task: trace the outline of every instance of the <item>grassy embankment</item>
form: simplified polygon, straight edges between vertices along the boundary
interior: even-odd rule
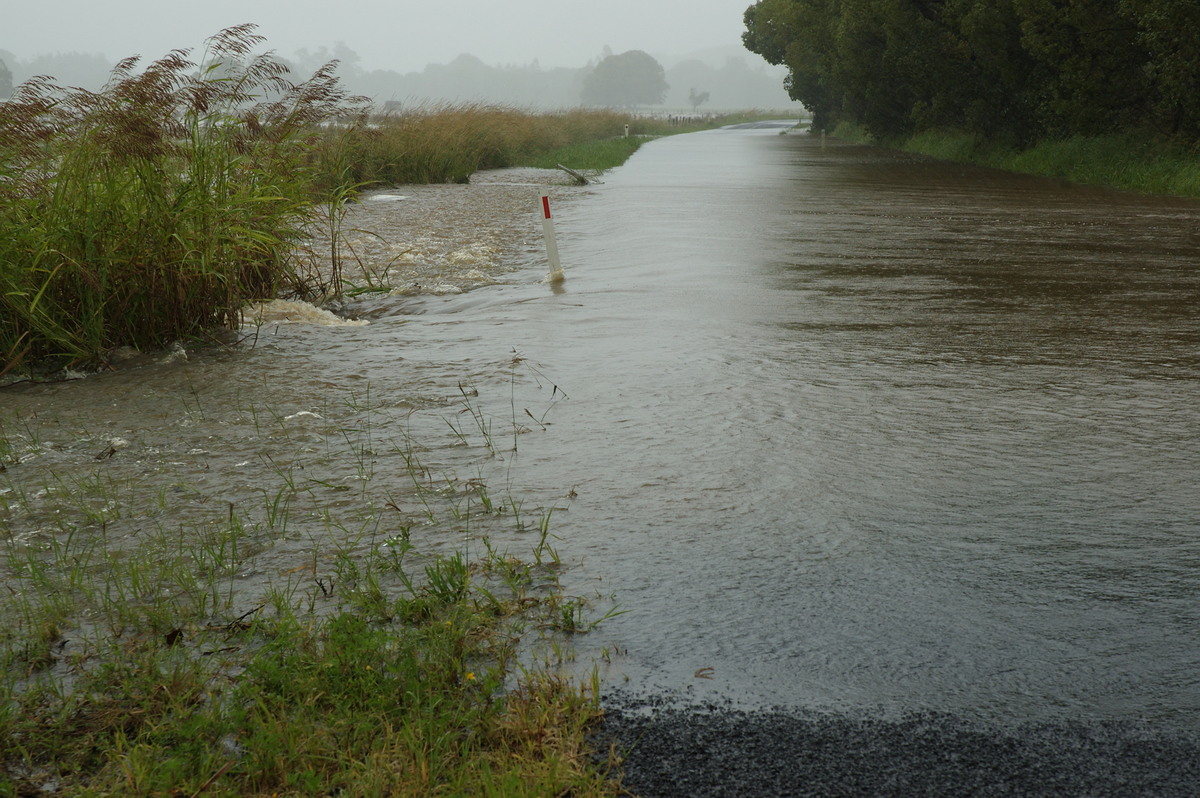
[[[138,72],[132,59],[118,66],[105,90],[95,93],[63,89],[43,79],[24,84],[0,109],[0,373],[71,365],[100,366],[117,346],[148,350],[238,325],[246,301],[288,295],[318,299],[339,293],[339,231],[345,202],[367,185],[464,181],[478,169],[561,162],[576,168],[607,168],[622,162],[646,136],[681,131],[662,122],[599,109],[540,114],[480,105],[425,107],[395,116],[374,117],[361,98],[347,97],[330,67],[297,84],[271,58],[251,52],[260,41],[247,26],[215,36],[199,64],[176,52]],[[333,241],[331,251],[315,251],[308,241]],[[628,123],[636,137],[619,138]]]
[[[1151,194],[1200,197],[1200,153],[1150,134],[1131,133],[1099,136],[1073,136],[1065,139],[1042,141],[1027,149],[1019,150],[983,141],[971,135],[950,131],[926,131],[901,142],[880,142],[884,145],[945,160],[982,165],[1011,171],[1058,178],[1083,184],[1103,186]],[[837,128],[832,135],[850,140],[868,142],[872,140],[860,129],[846,124]]]

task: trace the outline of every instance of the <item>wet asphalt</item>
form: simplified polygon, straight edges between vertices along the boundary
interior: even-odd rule
[[[678,704],[669,699],[611,695],[605,698],[606,717],[593,741],[599,751],[608,751],[611,744],[624,759],[622,784],[631,794],[648,798],[660,796],[746,796],[1193,796],[1200,795],[1200,737],[1186,732],[1165,732],[1140,723],[1043,723],[996,728],[945,714],[916,713],[890,719],[777,709],[745,711],[732,706]]]

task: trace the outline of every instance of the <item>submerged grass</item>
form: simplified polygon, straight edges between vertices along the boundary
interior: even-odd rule
[[[231,503],[199,518],[181,516],[140,481],[124,482],[109,475],[113,460],[94,461],[76,473],[31,475],[42,446],[19,419],[0,416],[0,453],[9,470],[0,476],[1,612],[8,621],[0,633],[0,794],[87,795],[614,795],[620,791],[609,761],[589,750],[585,737],[600,715],[596,680],[577,684],[555,673],[570,636],[592,628],[582,598],[563,596],[549,525],[552,510],[523,510],[521,501],[492,494],[482,475],[465,481],[420,464],[416,442],[384,440],[368,397],[354,397],[324,433],[346,451],[329,452],[329,468],[342,472],[372,447],[397,446],[408,465],[408,476],[382,487],[370,467],[359,470],[357,491],[333,491],[310,456],[302,473],[271,459],[274,487],[262,486],[262,502]],[[487,425],[462,437],[485,463],[495,459]],[[522,557],[490,541],[499,538],[528,541]],[[426,548],[447,534],[462,542],[460,550]],[[287,555],[264,562],[267,552],[282,545]]]

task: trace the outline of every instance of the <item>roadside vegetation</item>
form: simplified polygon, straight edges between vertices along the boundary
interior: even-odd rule
[[[1043,141],[1024,149],[1015,149],[956,131],[926,131],[900,140],[878,140],[861,126],[842,122],[831,135],[845,140],[891,147],[943,160],[975,164],[1016,172],[1058,178],[1079,184],[1102,186],[1142,193],[1200,198],[1200,157],[1192,149],[1170,141],[1131,133],[1072,137]]]
[[[479,105],[417,107],[394,115],[375,115],[365,99],[349,96],[339,84],[334,62],[298,83],[271,54],[255,53],[262,39],[244,25],[215,35],[197,60],[178,50],[142,68],[135,58],[120,63],[100,92],[63,88],[42,77],[21,85],[0,108],[0,374],[103,366],[119,346],[148,351],[238,326],[242,307],[250,301],[289,295],[319,301],[342,291],[336,252],[319,251],[312,241],[338,242],[345,205],[360,190],[371,185],[466,181],[475,170],[580,158],[577,168],[601,169],[619,165],[642,139],[613,144],[629,125],[634,136],[657,135],[719,124],[707,119],[688,129],[605,109],[543,114]]]
[[[176,51],[138,71],[135,58],[118,64],[107,87],[99,93],[63,89],[43,78],[21,85],[0,110],[0,373],[32,365],[98,364],[117,345],[151,350],[216,329],[237,327],[243,302],[285,291],[319,291],[297,250],[307,226],[319,221],[312,185],[315,138],[329,127],[353,126],[363,110],[340,90],[331,66],[300,83],[291,83],[281,67],[266,56],[250,53],[259,40],[247,27],[218,34],[199,63]]]
[[[268,405],[221,411],[230,440],[210,443],[259,455],[239,471],[257,487],[230,502],[209,503],[176,462],[138,443],[113,439],[94,457],[58,430],[0,410],[0,649],[0,795],[614,795],[619,792],[614,759],[589,748],[587,735],[600,716],[596,678],[575,682],[556,673],[573,640],[614,612],[608,599],[564,595],[551,521],[554,507],[535,508],[489,484],[486,471],[501,443],[477,400],[464,390],[462,408],[448,407],[452,449],[480,469],[468,478],[423,463],[430,451],[409,436],[405,421],[360,394],[294,421]],[[372,466],[382,448],[409,465],[402,474]],[[292,430],[325,443],[301,453]],[[187,415],[203,418],[203,398],[196,395]]]
[[[1067,138],[1042,141],[1026,149],[1016,150],[986,144],[961,134],[926,132],[901,143],[903,149],[944,159],[974,163],[1013,171],[1059,178],[1083,184],[1099,185],[1153,194],[1200,197],[1200,158],[1195,151],[1171,141],[1129,133],[1072,136]]]
[[[788,93],[813,111],[813,129],[956,160],[1149,192],[1196,196],[1200,190],[1200,101],[1195,90],[1200,74],[1200,5],[1186,0],[1083,0],[1067,3],[1022,0],[1000,3],[908,3],[883,0],[831,4],[820,0],[760,0],[746,10],[745,45],[772,63],[788,66]]]

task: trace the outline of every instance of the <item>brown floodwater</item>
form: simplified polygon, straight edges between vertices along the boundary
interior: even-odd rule
[[[990,719],[1108,719],[1194,727],[1200,713],[1200,203],[1087,188],[756,128],[670,137],[647,145],[599,185],[569,186],[554,173],[518,170],[478,175],[471,186],[400,187],[364,201],[350,219],[357,285],[387,289],[353,296],[338,312],[365,325],[332,324],[301,307],[270,307],[239,348],[193,352],[82,380],[3,388],[0,413],[17,462],[0,475],[0,517],[11,535],[33,546],[62,532],[54,495],[68,491],[132,540],[139,525],[262,512],[286,472],[307,486],[287,533],[273,537],[242,574],[248,584],[295,568],[315,544],[350,528],[328,524],[329,512],[351,512],[363,492],[406,508],[411,452],[454,493],[473,479],[551,517],[568,591],[626,611],[577,641],[580,668],[597,662],[610,685],[814,708],[944,711]],[[566,282],[547,285],[536,197],[552,193]],[[448,547],[476,540],[480,530],[423,529],[414,521],[414,543]],[[488,530],[494,544],[523,550],[533,544],[520,533]],[[110,458],[95,460],[116,438],[123,444]]]

